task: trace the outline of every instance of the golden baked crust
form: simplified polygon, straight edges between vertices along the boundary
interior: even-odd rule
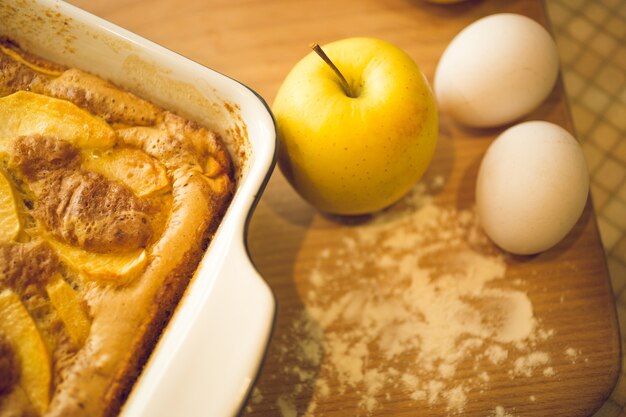
[[[0,39],[0,218],[0,313],[0,416],[109,416],[117,413],[192,276],[234,191],[233,166],[223,143],[213,132],[83,71],[54,64],[24,52],[9,39]]]

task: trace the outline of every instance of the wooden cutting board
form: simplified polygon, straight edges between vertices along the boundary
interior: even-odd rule
[[[535,257],[512,257],[470,235],[475,179],[480,160],[490,142],[503,130],[463,130],[442,114],[438,149],[430,169],[413,197],[377,217],[343,218],[321,215],[297,196],[277,168],[250,222],[248,241],[251,258],[274,291],[279,306],[276,327],[266,361],[244,415],[255,416],[326,416],[439,416],[446,415],[489,416],[587,416],[600,407],[610,393],[619,372],[619,340],[615,310],[604,255],[591,201],[573,231],[557,247]],[[377,37],[396,44],[412,56],[430,80],[443,49],[462,28],[482,16],[498,12],[520,12],[549,27],[543,2],[527,0],[483,0],[442,7],[417,0],[292,1],[288,0],[186,0],[72,0],[74,4],[245,83],[271,103],[284,76],[307,51],[310,41],[324,43],[351,36]],[[431,327],[432,337],[415,327],[424,323],[425,307],[431,300],[415,292],[415,307],[407,297],[421,272],[434,283],[447,267],[463,278],[478,260],[494,261],[506,270],[482,287],[507,292],[512,306],[519,297],[532,307],[533,331],[523,338],[518,335],[528,323],[528,310],[516,309],[518,316],[509,317],[511,343],[498,339],[493,333],[474,337],[475,347],[460,345],[471,336],[448,328],[465,317],[450,317],[447,324],[444,310],[442,325]],[[528,118],[552,121],[574,132],[561,80],[547,101]],[[479,311],[479,321],[498,322],[507,305],[493,306],[493,299],[466,294],[451,301],[469,303],[469,313]],[[425,229],[416,227],[427,207],[438,216],[428,242],[419,239]],[[444,332],[454,337],[450,345],[421,358],[419,353]],[[382,235],[371,232],[371,223],[382,222],[396,239],[378,245]],[[461,231],[463,244],[447,243],[446,227]],[[415,263],[402,271],[399,264],[409,259]],[[444,303],[456,289],[438,295]],[[493,267],[475,271],[494,275]],[[463,263],[469,254],[479,258]],[[456,350],[462,357],[450,359]],[[380,318],[382,326],[372,323]]]

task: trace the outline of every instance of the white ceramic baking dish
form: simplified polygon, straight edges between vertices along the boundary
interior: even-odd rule
[[[53,61],[92,72],[158,104],[200,122],[219,133],[227,143],[238,167],[238,186],[231,204],[194,278],[121,411],[121,416],[208,416],[213,417],[234,415],[239,412],[257,374],[266,350],[274,320],[275,302],[271,291],[252,265],[245,244],[246,224],[274,167],[276,148],[276,130],[271,114],[263,100],[247,87],[227,77],[64,2],[51,0],[0,0],[0,35],[9,36],[27,50]]]

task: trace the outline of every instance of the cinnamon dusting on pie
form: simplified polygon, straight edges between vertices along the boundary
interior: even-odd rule
[[[19,378],[19,369],[13,348],[5,336],[0,332],[0,395],[7,393],[13,388]]]
[[[9,147],[9,166],[14,167],[23,174],[35,201],[33,216],[57,237],[68,243],[94,252],[122,252],[147,246],[152,234],[152,230],[149,220],[152,205],[146,200],[138,197],[126,186],[119,182],[110,180],[102,175],[82,170],[80,166],[80,151],[68,143],[51,137],[32,136],[18,138],[12,141]]]
[[[26,296],[32,295],[33,291],[41,293],[43,288],[50,278],[58,268],[58,260],[56,256],[48,245],[39,239],[34,239],[28,243],[8,242],[0,242],[0,290],[8,288],[19,294]]]

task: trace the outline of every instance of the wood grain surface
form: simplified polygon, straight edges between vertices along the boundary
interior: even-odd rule
[[[592,414],[608,396],[618,376],[620,351],[616,315],[605,261],[591,200],[573,231],[556,247],[535,257],[515,257],[501,254],[507,265],[506,280],[519,283],[532,302],[536,320],[553,334],[541,343],[541,350],[549,354],[554,375],[539,372],[524,378],[513,378],[505,366],[487,363],[479,371],[489,371],[489,383],[484,390],[468,390],[463,409],[450,409],[445,401],[414,400],[402,385],[390,384],[374,395],[377,407],[364,408],[359,393],[330,383],[328,395],[320,396],[314,383],[301,384],[286,370],[299,364],[289,362],[285,343],[311,292],[310,276],[321,251],[339,247],[346,236],[368,218],[350,219],[321,215],[299,198],[277,168],[249,225],[248,243],[252,259],[275,293],[279,310],[273,339],[246,416],[292,416],[305,414],[323,416],[435,416],[448,415],[489,416],[493,415],[582,417]],[[71,0],[76,5],[249,85],[271,103],[283,78],[298,60],[308,53],[309,42],[325,43],[354,35],[382,38],[401,47],[416,61],[431,82],[438,59],[449,41],[464,27],[479,17],[498,12],[514,12],[526,15],[549,27],[542,2],[527,0],[495,0],[473,1],[451,6],[439,6],[416,0],[322,0],[318,1],[264,0]],[[443,177],[444,185],[433,194],[437,206],[460,210],[471,209],[474,203],[474,184],[480,160],[490,142],[503,129],[477,130],[462,129],[442,114],[438,149],[424,182]],[[574,131],[561,80],[546,102],[527,118],[551,121]],[[462,364],[454,376],[461,383],[476,378],[477,369]],[[368,358],[370,368],[383,363],[383,358],[373,353]],[[323,352],[319,367],[312,370],[315,379],[330,352]],[[569,346],[580,353],[576,361],[564,353]],[[327,270],[328,278],[333,279],[333,270]]]

